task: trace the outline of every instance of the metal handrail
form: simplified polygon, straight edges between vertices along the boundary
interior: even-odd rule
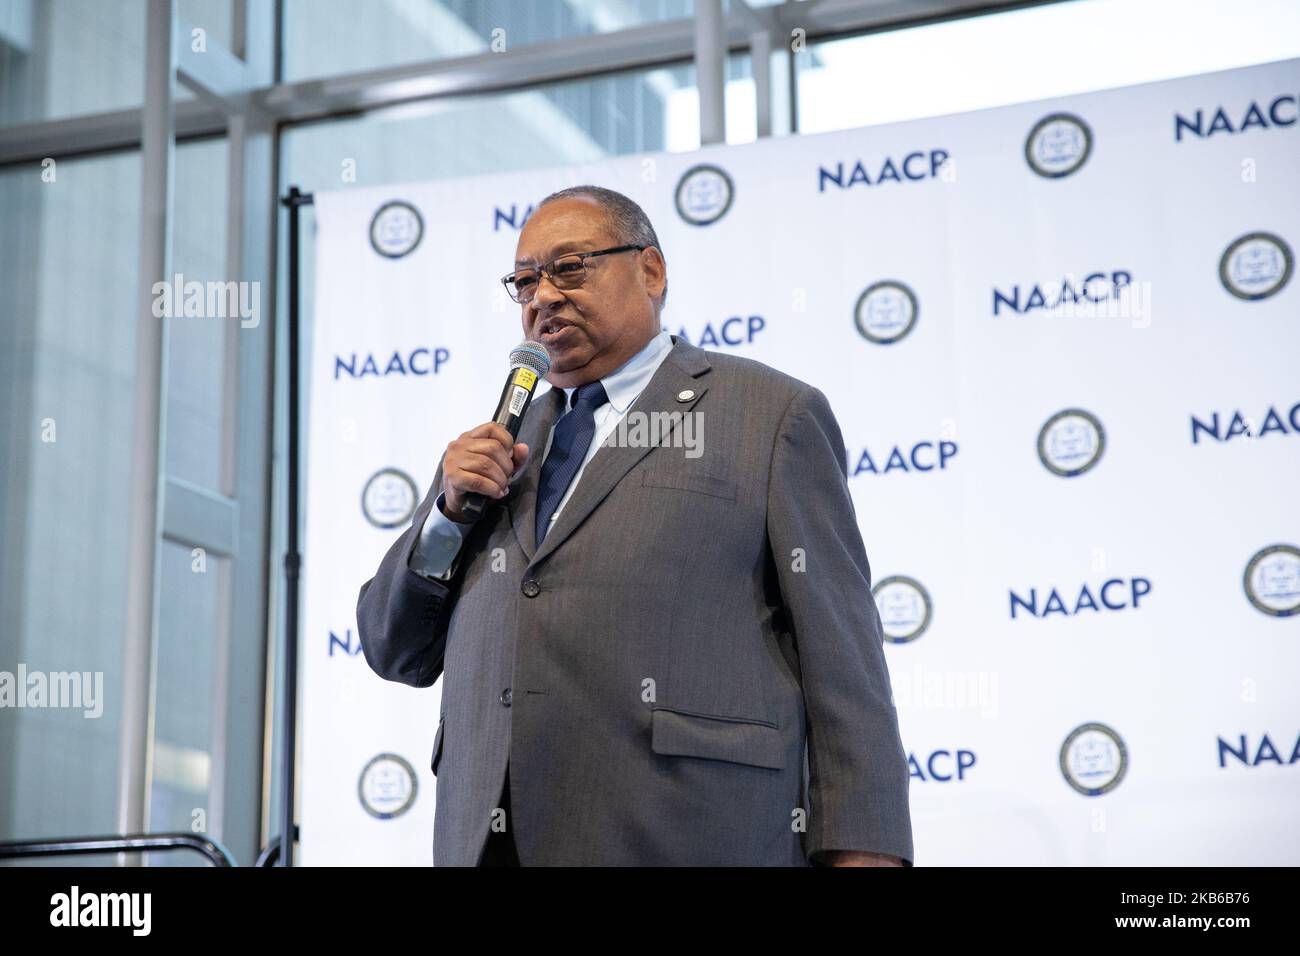
[[[0,843],[0,859],[109,853],[152,850],[191,850],[204,856],[216,867],[234,867],[238,865],[228,850],[218,842],[207,837],[181,832],[182,833],[141,834],[118,837],[79,837],[33,840]]]

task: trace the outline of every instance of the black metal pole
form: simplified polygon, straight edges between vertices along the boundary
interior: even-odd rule
[[[291,186],[287,196],[280,201],[289,209],[288,255],[288,338],[287,371],[288,385],[287,408],[287,528],[284,564],[285,578],[285,613],[284,658],[281,687],[282,713],[281,794],[282,800],[279,864],[288,868],[293,865],[293,836],[296,831],[295,812],[296,703],[298,638],[298,588],[301,559],[298,540],[299,436],[299,347],[299,208],[313,202],[313,195],[300,192],[296,186]]]

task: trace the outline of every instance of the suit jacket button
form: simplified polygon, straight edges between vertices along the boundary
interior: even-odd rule
[[[500,701],[504,706],[509,707],[512,701],[512,692],[510,688],[506,688],[500,695]]]
[[[524,595],[530,598],[537,596],[541,590],[540,586],[537,581],[531,578],[527,578],[522,583],[522,590]]]

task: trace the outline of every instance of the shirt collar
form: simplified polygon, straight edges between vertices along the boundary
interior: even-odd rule
[[[674,346],[668,330],[662,330],[641,349],[618,369],[601,379],[609,402],[619,414],[623,414],[630,405],[644,389],[664,359]],[[571,407],[572,393],[577,386],[564,388],[566,409]]]

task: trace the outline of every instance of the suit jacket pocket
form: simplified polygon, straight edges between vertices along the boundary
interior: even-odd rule
[[[652,710],[652,750],[659,755],[698,757],[774,769],[783,769],[785,765],[785,750],[782,736],[776,725],[769,722],[737,718],[702,715],[659,707]]]
[[[700,493],[733,501],[737,500],[737,482],[703,472],[682,472],[664,469],[648,469],[643,472],[642,486],[678,489]]]
[[[434,739],[430,767],[436,778],[438,765],[441,759],[444,733],[445,717],[439,719],[440,721]]]

